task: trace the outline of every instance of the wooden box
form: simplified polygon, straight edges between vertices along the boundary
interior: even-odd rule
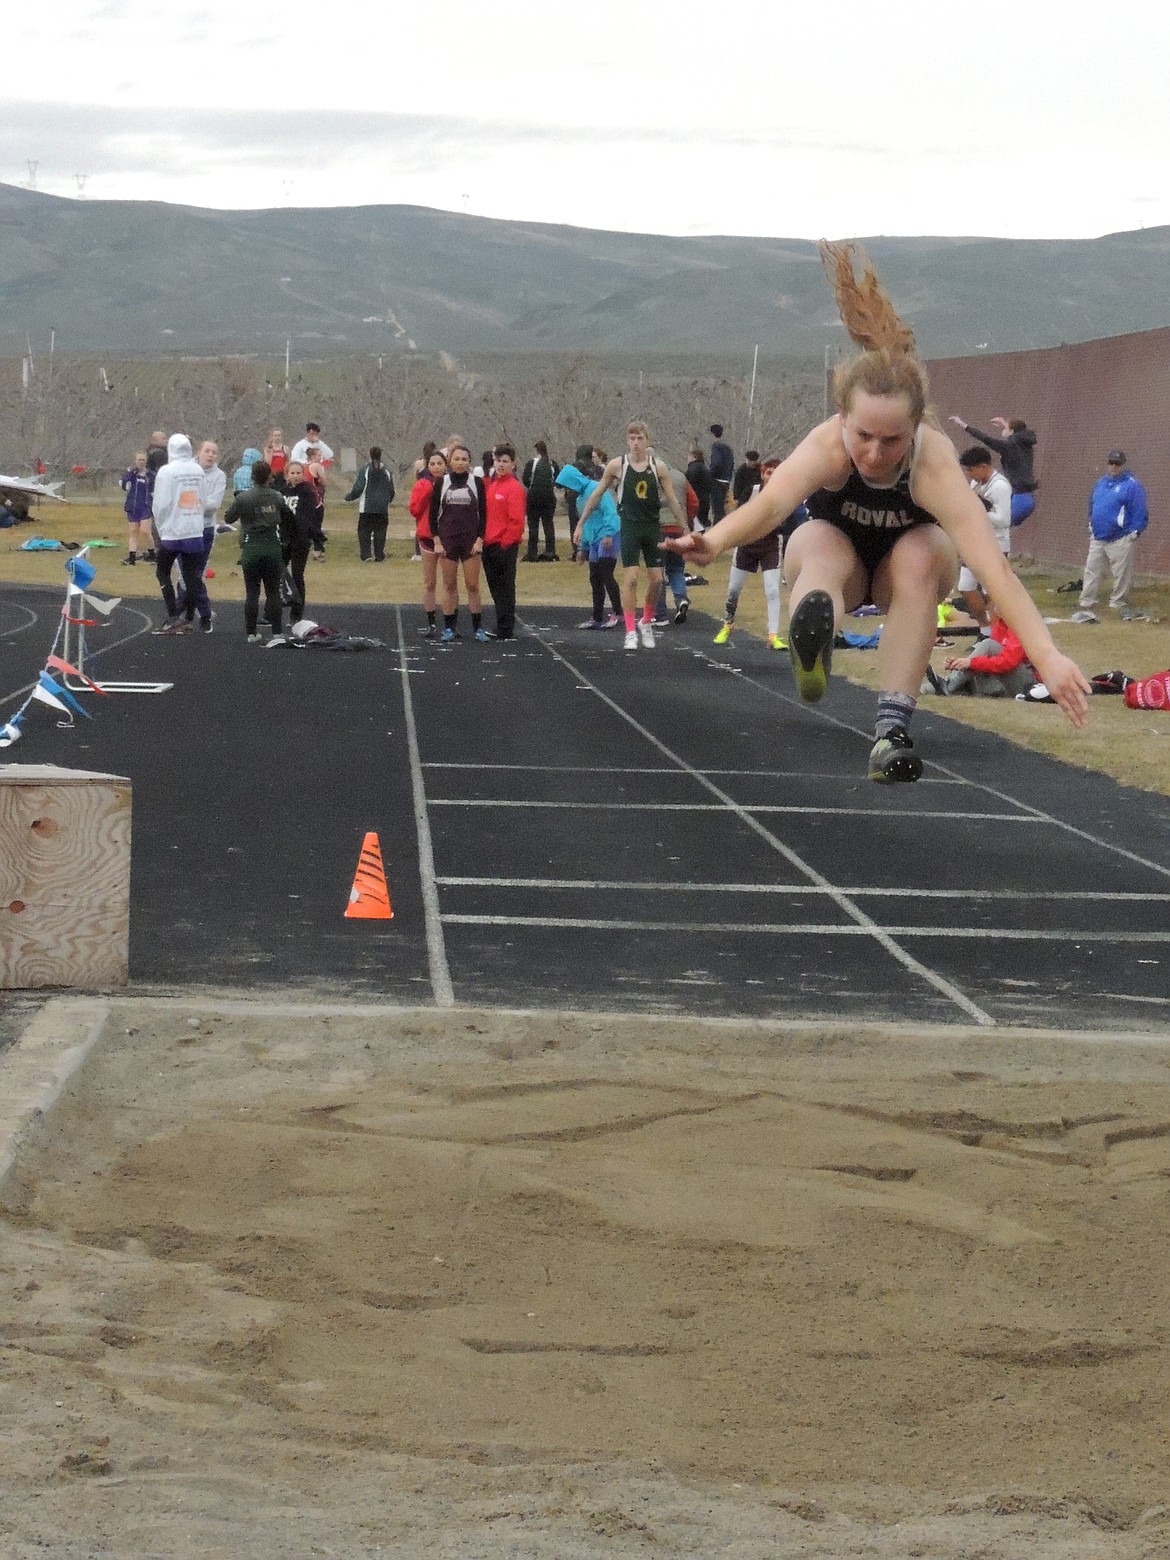
[[[56,987],[102,989],[126,985],[128,978],[129,901],[131,850],[131,784],[128,778],[43,765],[0,764],[0,988]]]

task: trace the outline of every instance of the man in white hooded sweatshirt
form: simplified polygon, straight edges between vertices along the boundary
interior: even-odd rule
[[[204,551],[204,513],[207,502],[205,469],[193,458],[191,441],[184,434],[173,434],[167,442],[168,462],[156,473],[153,506],[157,551],[157,575],[167,613],[167,621],[157,632],[165,634],[183,634],[191,630],[200,591]],[[171,576],[176,561],[179,565],[184,591],[184,608],[181,616]]]

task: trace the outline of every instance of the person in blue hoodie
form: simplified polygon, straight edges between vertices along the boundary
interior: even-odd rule
[[[1144,487],[1128,468],[1125,452],[1115,447],[1107,456],[1107,472],[1095,484],[1089,503],[1090,545],[1084,569],[1079,609],[1072,621],[1085,623],[1097,621],[1095,610],[1107,567],[1111,571],[1113,585],[1109,604],[1126,621],[1144,618],[1145,614],[1135,611],[1130,602],[1134,571],[1134,556],[1137,539],[1148,525],[1148,503]]]
[[[144,526],[148,548],[150,539],[150,525],[152,514],[153,478],[147,467],[147,457],[145,452],[138,452],[134,458],[134,465],[125,471],[120,479],[120,486],[126,495],[124,505],[128,528],[128,550],[124,565],[135,565]]]
[[[251,447],[244,450],[241,464],[234,472],[232,478],[232,487],[234,495],[238,495],[251,489],[254,484],[252,470],[254,463],[264,459],[261,450]]]
[[[618,626],[622,620],[621,594],[616,579],[616,567],[620,552],[620,516],[612,494],[606,492],[593,512],[583,524],[578,517],[571,534],[571,541],[581,561],[588,559],[592,602],[592,618],[578,626],[587,630],[602,630]],[[594,465],[591,458],[588,470],[598,472],[598,476],[589,475],[578,462],[560,469],[555,484],[576,500],[586,500],[594,491],[605,468]],[[607,617],[605,606],[607,594],[610,602],[610,611]]]

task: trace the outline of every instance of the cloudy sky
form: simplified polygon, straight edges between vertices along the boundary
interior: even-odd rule
[[[72,198],[159,200],[222,208],[410,203],[497,217],[678,234],[732,233],[810,238],[875,234],[977,234],[1001,237],[1080,237],[1170,223],[1169,11],[1147,1],[1017,0],[1010,6],[964,6],[937,0],[841,0],[791,8],[738,0],[700,7],[691,0],[595,0],[583,7],[505,0],[488,7],[452,0],[432,11],[315,0],[195,0],[178,20],[153,0],[52,0],[19,6],[5,26],[5,107],[0,126],[0,180]]]

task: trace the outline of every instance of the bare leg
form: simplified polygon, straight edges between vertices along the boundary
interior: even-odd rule
[[[481,559],[477,554],[463,561],[463,574],[467,595],[468,606],[471,613],[476,614],[481,613],[481,596],[480,591],[481,569]]]
[[[438,559],[433,551],[421,550],[423,566],[423,609],[428,613],[434,612],[436,608],[436,585],[438,573]]]
[[[861,603],[866,592],[867,575],[851,544],[844,534],[823,520],[810,520],[799,526],[790,539],[785,550],[784,569],[789,585],[789,621],[801,600],[813,590],[827,591],[833,602],[836,623],[840,624],[846,612]]]
[[[647,622],[653,620],[657,603],[662,586],[663,574],[661,568],[648,568],[644,613]]]
[[[874,601],[888,613],[878,649],[879,677],[882,691],[917,697],[937,634],[937,606],[954,590],[959,562],[953,545],[938,526],[919,526],[904,534],[876,570],[873,582]]]
[[[637,591],[638,567],[626,568],[623,578],[621,597],[623,611],[627,616],[636,614],[637,608]]]
[[[440,583],[440,606],[445,616],[450,616],[456,613],[458,608],[458,563],[444,556],[439,558]]]

